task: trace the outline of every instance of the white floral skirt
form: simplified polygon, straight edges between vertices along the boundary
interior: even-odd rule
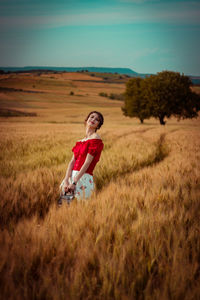
[[[75,193],[75,197],[78,199],[76,200],[88,199],[91,195],[94,189],[94,185],[93,176],[87,173],[85,173],[80,179],[77,183],[76,186]],[[72,183],[74,181],[74,177],[80,172],[76,170],[74,170],[73,169],[71,178],[68,180]],[[64,184],[64,180],[61,184],[61,189]]]

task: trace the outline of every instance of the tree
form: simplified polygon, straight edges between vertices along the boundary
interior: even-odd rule
[[[148,106],[148,100],[145,86],[145,82],[144,79],[140,78],[132,78],[127,82],[125,96],[125,100],[124,107],[122,107],[122,112],[123,110],[124,115],[131,117],[137,117],[139,118],[141,123],[143,123],[144,119],[146,119],[150,117],[150,112]]]
[[[192,83],[189,77],[184,75],[177,72],[167,71],[163,71],[155,75],[151,75],[145,79],[147,83],[148,88],[149,106],[150,112],[152,116],[159,119],[161,125],[165,125],[166,122],[164,120],[165,117],[169,118],[173,115],[180,119],[198,117],[199,106],[200,100],[198,95],[191,91],[191,87]]]
[[[139,78],[134,78],[129,80],[126,86],[125,99],[124,107],[122,108],[124,115],[132,117],[138,117],[142,124],[144,119],[148,118],[152,116],[159,119],[161,125],[165,125],[165,118],[169,118],[173,115],[178,118],[178,120],[186,118],[192,118],[197,117],[200,109],[200,96],[193,92],[192,93],[191,87],[192,83],[189,77],[177,72],[167,71],[163,71],[161,72],[143,79]]]

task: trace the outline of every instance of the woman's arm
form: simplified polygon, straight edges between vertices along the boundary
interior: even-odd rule
[[[69,184],[69,179],[71,176],[73,167],[75,162],[75,158],[74,155],[73,155],[71,160],[68,165],[68,166],[64,180],[66,184]]]
[[[88,153],[86,157],[85,161],[81,168],[79,172],[74,179],[74,181],[76,184],[79,180],[87,170],[92,161],[94,157],[90,154]]]
[[[87,170],[92,161],[94,157],[90,154],[88,153],[86,157],[85,161],[81,168],[79,172],[74,179],[73,182],[75,182],[75,184],[76,184]],[[75,190],[75,186],[76,185],[70,184],[68,188],[71,190]]]

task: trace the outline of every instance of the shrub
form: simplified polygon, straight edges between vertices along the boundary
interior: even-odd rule
[[[121,94],[117,94],[111,93],[109,97],[109,98],[113,100],[117,100],[124,101],[124,94],[123,93]]]
[[[103,92],[100,92],[99,95],[100,96],[104,97],[108,97],[108,94]]]

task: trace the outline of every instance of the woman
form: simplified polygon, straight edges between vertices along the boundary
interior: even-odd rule
[[[76,143],[76,144],[72,149],[73,155],[67,169],[66,174],[61,186],[63,192],[72,192],[78,200],[83,199],[89,198],[91,194],[94,189],[93,175],[93,171],[96,165],[100,158],[101,152],[104,146],[104,145],[100,137],[96,132],[102,125],[104,121],[103,115],[99,112],[95,111],[91,111],[85,120],[86,130],[86,134],[84,138]]]

